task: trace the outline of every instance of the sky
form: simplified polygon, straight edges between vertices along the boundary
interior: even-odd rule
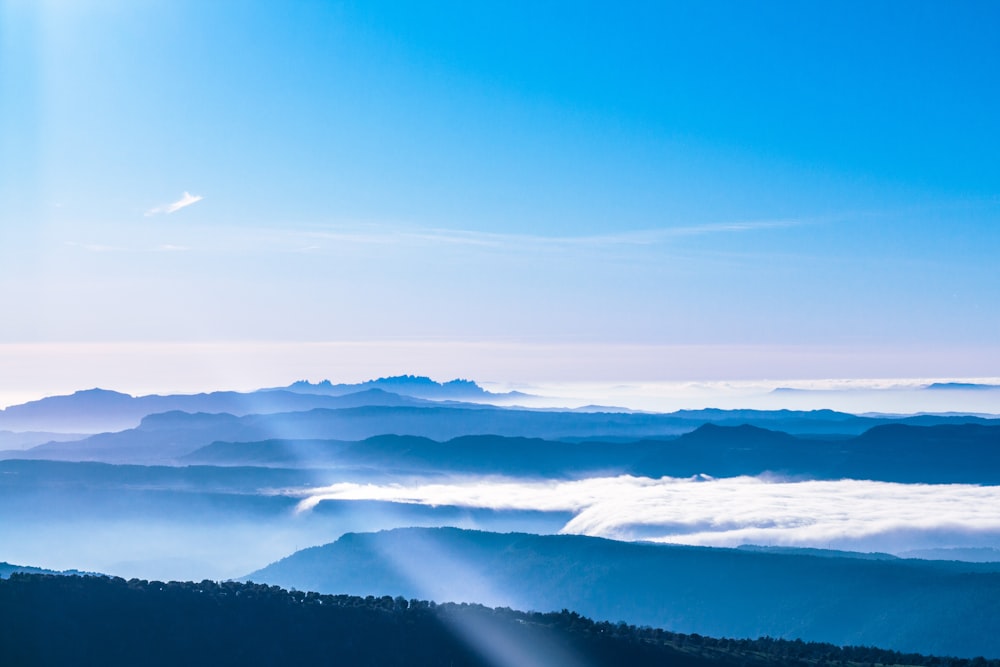
[[[0,396],[114,384],[120,389],[258,386],[303,378],[352,381],[401,372],[487,380],[684,380],[769,378],[1000,377],[1000,88],[1000,6],[993,2],[394,3],[149,0],[0,0]]]

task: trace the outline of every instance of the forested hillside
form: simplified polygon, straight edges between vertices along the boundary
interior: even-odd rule
[[[443,605],[413,600],[308,593],[249,583],[127,581],[117,578],[15,574],[0,583],[0,664],[27,667],[49,665],[179,665],[196,666],[311,665],[385,665],[478,667],[537,666],[666,665],[688,667],[788,665],[798,667],[909,665],[936,667],[1000,667],[1000,661],[941,659],[868,648],[839,648],[830,645],[765,639],[736,641],[670,633],[660,630],[590,620],[571,612],[539,614],[469,605]]]
[[[302,550],[246,577],[250,580],[320,592],[414,597],[546,611],[568,608],[589,616],[665,628],[678,632],[747,638],[767,636],[850,645],[875,645],[902,651],[1000,658],[1000,575],[995,564],[893,559],[868,559],[847,555],[765,551],[626,542],[578,535],[503,534],[447,528],[407,528],[372,533],[346,534],[332,544]]]

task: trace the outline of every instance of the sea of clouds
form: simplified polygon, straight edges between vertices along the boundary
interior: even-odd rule
[[[560,532],[620,539],[717,546],[752,544],[895,552],[932,547],[1000,546],[1000,487],[962,484],[937,485],[892,483],[861,480],[795,481],[758,477],[712,478],[701,476],[686,479],[621,476],[565,481],[533,481],[496,478],[466,478],[445,482],[398,484],[369,484],[347,483],[300,491],[299,512],[308,512],[325,500],[369,500],[501,510],[525,510],[571,512],[573,517]]]

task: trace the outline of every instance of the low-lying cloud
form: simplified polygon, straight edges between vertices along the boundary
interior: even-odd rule
[[[568,511],[575,514],[561,532],[630,540],[638,539],[697,545],[734,546],[747,543],[792,546],[898,551],[926,546],[1000,545],[1000,486],[904,484],[858,480],[792,482],[751,477],[678,479],[623,476],[570,481],[522,481],[507,479],[462,479],[455,482],[405,485],[344,483],[303,492],[298,511],[308,511],[324,500],[370,500],[508,510]]]

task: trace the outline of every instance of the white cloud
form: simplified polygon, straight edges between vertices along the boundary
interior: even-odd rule
[[[570,481],[521,481],[506,479],[464,479],[449,483],[405,485],[343,484],[304,492],[299,511],[308,511],[324,500],[378,500],[429,505],[451,505],[502,510],[568,511],[576,514],[564,527],[562,532],[631,540],[637,539],[700,545],[733,546],[746,543],[895,551],[939,544],[945,538],[967,543],[1000,544],[1000,486],[903,484],[858,480],[789,482],[747,477],[716,479],[648,478],[621,476]]]
[[[189,206],[202,200],[204,197],[200,195],[193,195],[185,191],[179,200],[170,204],[164,205],[148,210],[145,215],[150,216],[162,213],[170,214]]]

